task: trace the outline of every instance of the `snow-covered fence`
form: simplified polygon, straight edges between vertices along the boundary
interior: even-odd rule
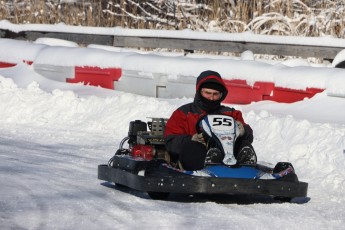
[[[187,30],[182,31],[162,30],[111,28],[89,27],[58,25],[27,24],[21,25],[13,24],[7,21],[0,21],[0,38],[8,38],[34,41],[38,38],[46,37],[62,39],[72,41],[82,45],[95,44],[120,47],[164,48],[173,49],[181,49],[187,51],[191,51],[198,50],[212,52],[226,52],[241,53],[247,50],[251,51],[255,54],[263,54],[289,56],[308,57],[315,57],[327,59],[334,59],[337,54],[345,48],[345,44],[342,39],[331,38],[327,37],[323,38],[307,37],[281,36],[274,36],[260,35],[249,33],[240,33],[236,34],[226,33],[221,33],[199,32]]]

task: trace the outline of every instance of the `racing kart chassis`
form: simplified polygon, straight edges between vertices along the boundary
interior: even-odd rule
[[[103,164],[98,166],[98,179],[111,182],[140,191],[147,192],[152,199],[166,199],[170,193],[199,194],[228,194],[235,195],[239,194],[254,195],[265,195],[272,196],[283,201],[289,201],[295,197],[307,197],[308,184],[304,182],[300,182],[291,164],[284,162],[279,162],[274,168],[259,164],[253,165],[238,165],[234,166],[218,165],[209,165],[200,173],[182,170],[171,166],[169,159],[164,147],[163,131],[166,120],[153,118],[152,123],[147,123],[151,131],[146,132],[145,125],[140,121],[131,122],[128,137],[121,142],[120,147],[116,154],[109,160],[108,164]],[[125,150],[123,147],[124,141],[128,141],[130,148]],[[225,175],[216,174],[217,170],[221,170]]]

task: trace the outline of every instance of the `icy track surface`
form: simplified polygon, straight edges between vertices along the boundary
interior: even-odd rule
[[[260,161],[270,162],[289,161],[293,163],[300,180],[309,183],[308,198],[298,198],[289,203],[280,203],[270,198],[257,196],[210,196],[198,195],[192,196],[172,195],[168,201],[150,200],[146,194],[115,186],[97,179],[97,165],[106,163],[113,154],[123,137],[127,135],[129,122],[136,119],[146,120],[146,117],[168,117],[178,105],[185,103],[189,99],[162,100],[122,93],[116,96],[105,97],[87,96],[80,97],[72,91],[54,90],[48,93],[40,89],[39,85],[34,82],[25,88],[20,88],[10,79],[0,77],[0,185],[0,229],[187,229],[343,229],[345,222],[345,175],[344,168],[345,124],[320,123],[295,118],[292,113],[287,115],[255,109],[253,104],[248,111],[245,107],[236,107],[243,110],[245,120],[252,126],[255,133],[254,145]]]

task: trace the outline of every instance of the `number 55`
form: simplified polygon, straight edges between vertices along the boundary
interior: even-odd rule
[[[213,126],[232,126],[232,119],[230,118],[215,117],[214,119],[213,117]]]

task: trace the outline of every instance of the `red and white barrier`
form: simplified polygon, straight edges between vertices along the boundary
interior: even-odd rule
[[[324,89],[312,88],[308,88],[305,90],[300,90],[278,87],[273,82],[256,82],[251,86],[244,80],[237,79],[231,80],[223,79],[229,92],[223,103],[236,104],[248,104],[255,102],[266,100],[270,100],[278,102],[290,103],[303,100],[305,98],[311,98],[316,94],[324,91]],[[77,83],[81,82],[86,85],[100,86],[100,87],[115,90],[115,82],[119,81],[122,75],[122,68],[104,68],[86,66],[82,67],[77,66],[72,68],[74,71],[74,76],[66,75],[69,71],[62,71],[63,67],[55,66],[55,68],[60,69],[64,76],[63,79],[69,83]],[[158,80],[149,80],[141,77],[139,85],[147,85],[140,88],[144,90],[143,92],[135,91],[133,92],[148,96],[161,97],[179,97],[184,96],[173,92],[176,87],[172,85],[176,84],[168,81],[157,83]],[[119,84],[118,90],[129,91],[128,89],[129,85],[133,85],[139,79],[132,79],[131,76],[124,76],[123,84]],[[183,95],[191,97],[194,95],[194,82],[189,81],[181,85],[181,81],[177,87],[184,87],[186,93]],[[12,67],[16,65],[15,63],[0,62],[0,68]],[[41,66],[37,71],[43,73],[42,69],[50,71],[56,76],[58,71],[51,68],[45,68]],[[28,64],[32,64],[32,62],[24,61]],[[125,86],[126,79],[128,83]],[[151,91],[146,93],[145,91]]]
[[[331,68],[317,68],[309,67],[308,71],[313,71],[312,75],[304,76],[302,71],[295,71],[288,67],[270,65],[252,64],[252,62],[227,60],[203,59],[140,54],[132,52],[118,52],[91,48],[69,47],[52,47],[42,44],[33,44],[32,48],[28,42],[5,39],[0,39],[0,49],[6,47],[11,43],[19,43],[18,49],[25,49],[25,55],[20,56],[20,50],[16,50],[11,57],[11,50],[7,50],[5,54],[0,52],[0,68],[12,67],[21,62],[33,65],[35,71],[49,79],[71,83],[82,82],[86,85],[91,85],[154,97],[172,98],[181,97],[193,97],[195,93],[195,84],[197,73],[206,69],[218,70],[224,76],[224,80],[229,93],[223,102],[233,104],[246,104],[266,100],[288,103],[299,101],[305,98],[310,98],[326,89],[330,96],[344,97],[337,88],[344,83],[342,70]],[[295,79],[299,82],[303,79],[303,84],[295,88],[284,87],[287,80]],[[230,79],[234,76],[243,76],[243,79]],[[326,87],[331,85],[332,91]]]
[[[89,67],[88,66],[82,67],[77,67],[79,66],[75,67],[75,74],[74,78],[67,78],[65,82],[74,83],[82,82],[86,85],[100,86],[100,87],[114,90],[114,82],[119,80],[122,74],[122,70],[119,68],[111,68]]]

